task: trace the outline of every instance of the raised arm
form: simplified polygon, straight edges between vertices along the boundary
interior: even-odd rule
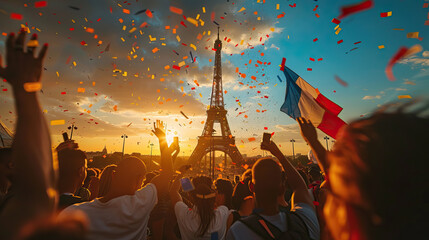
[[[326,150],[320,142],[317,137],[317,133],[316,130],[311,121],[301,117],[296,120],[299,124],[301,130],[301,134],[305,141],[308,143],[316,157],[318,164],[320,168],[324,173],[326,168],[328,168],[328,164],[326,160],[326,155],[327,151]]]
[[[3,67],[0,61],[0,76],[4,78],[12,85],[18,119],[17,120],[16,132],[12,148],[13,161],[15,162],[15,170],[13,182],[15,193],[14,199],[5,207],[0,218],[0,223],[1,229],[7,231],[7,236],[0,236],[3,239],[11,237],[18,232],[22,225],[36,218],[53,213],[55,209],[55,200],[57,196],[55,184],[55,172],[51,148],[50,133],[38,101],[37,92],[41,89],[40,80],[42,72],[42,63],[47,50],[47,44],[44,45],[36,58],[34,53],[37,41],[37,34],[33,35],[26,52],[24,48],[26,33],[25,29],[22,29],[17,37],[12,33],[8,36],[6,44],[6,58],[7,66]]]
[[[294,208],[296,203],[306,203],[314,208],[313,202],[306,185],[300,174],[298,172],[293,166],[286,158],[274,142],[272,140],[269,144],[262,142],[261,145],[261,149],[270,151],[274,156],[278,158],[280,162],[284,169],[285,173],[287,177],[287,182],[294,192],[292,198],[292,208]]]
[[[161,154],[161,168],[162,172],[150,182],[155,185],[157,189],[158,195],[158,199],[160,196],[164,196],[168,194],[169,185],[171,178],[172,180],[173,172],[171,157],[171,153],[167,143],[164,125],[162,121],[157,120],[154,124],[154,129],[152,132],[158,137],[159,141],[160,148]]]

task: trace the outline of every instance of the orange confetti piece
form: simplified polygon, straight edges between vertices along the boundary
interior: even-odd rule
[[[117,107],[118,109],[117,105],[113,105],[115,106],[113,107],[114,111],[117,111]]]
[[[128,14],[130,14],[130,10],[126,9],[123,9],[123,13]]]
[[[170,11],[177,14],[182,15],[183,14],[183,10],[182,9],[171,6],[170,7]]]
[[[251,142],[256,140],[255,137],[252,137],[247,139],[249,140],[247,141]]]
[[[65,124],[65,120],[52,120],[51,123],[52,126],[59,125],[64,125]]]
[[[153,50],[152,48],[152,52],[155,53],[159,51],[159,50],[156,46]]]

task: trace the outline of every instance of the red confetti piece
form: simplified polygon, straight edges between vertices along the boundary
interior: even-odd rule
[[[312,71],[312,68],[307,68],[307,71]]]
[[[283,13],[278,15],[277,18],[277,19],[282,18],[286,15],[285,14],[283,11]]]
[[[314,42],[318,41],[318,38],[314,38],[316,39],[313,39],[313,43]]]
[[[180,70],[182,68],[176,65],[173,65],[173,68],[177,70]]]
[[[85,45],[86,43],[87,42],[83,41],[82,40],[81,45]]]
[[[337,44],[341,44],[343,41],[344,40],[341,40],[337,41]]]
[[[335,76],[335,80],[343,86],[346,87],[348,86],[348,83],[344,81],[340,78],[337,76]]]
[[[373,0],[366,0],[357,4],[349,5],[345,6],[341,8],[341,15],[337,18],[341,19],[349,15],[362,11],[370,9],[372,6],[373,8]]]
[[[392,72],[393,67],[396,63],[399,60],[407,53],[408,49],[409,48],[403,47],[401,47],[398,51],[390,60],[387,66],[386,67],[385,71],[387,76],[390,81],[394,81],[395,79],[394,75],[393,74],[393,70]]]
[[[341,21],[335,18],[334,19],[333,17],[332,22],[336,24],[340,24],[341,22]]]
[[[281,69],[279,70],[284,71],[285,64],[286,60],[286,58],[283,58],[282,61],[281,65]]]
[[[150,18],[154,17],[153,16],[152,12],[148,9],[146,11],[146,15]]]
[[[67,93],[65,92],[61,92],[61,95],[65,95]]]
[[[215,19],[215,12],[212,12],[211,15],[211,21],[213,22]]]
[[[355,45],[361,43],[361,41],[356,42],[354,43]]]
[[[318,7],[318,6],[317,4],[313,10],[314,11],[316,11]]]
[[[324,58],[319,58],[318,61],[322,61],[323,59]]]
[[[23,20],[23,16],[21,14],[15,13],[11,13],[10,16],[11,19],[18,20]]]
[[[384,13],[380,13],[380,17],[384,18],[387,17],[388,17],[388,12],[382,12]]]
[[[315,61],[315,59],[310,57],[309,60],[311,61]]]
[[[38,1],[36,2],[35,3],[35,8],[40,8],[48,6],[47,5],[47,1]]]

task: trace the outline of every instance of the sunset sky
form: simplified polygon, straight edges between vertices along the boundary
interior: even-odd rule
[[[5,56],[4,46],[7,34],[20,28],[21,24],[27,25],[32,33],[38,33],[40,45],[47,42],[51,45],[45,61],[43,76],[43,93],[39,94],[43,109],[49,122],[53,120],[65,120],[65,125],[51,126],[52,142],[55,146],[63,140],[61,134],[73,123],[79,128],[72,136],[84,151],[101,151],[106,144],[109,152],[122,151],[122,134],[127,134],[125,153],[139,152],[149,154],[149,143],[158,143],[151,131],[154,120],[159,119],[167,123],[169,139],[179,135],[183,154],[190,155],[203,129],[211,91],[214,58],[213,43],[216,38],[217,26],[212,19],[221,26],[220,38],[223,42],[222,57],[224,94],[229,124],[241,153],[251,156],[262,154],[259,145],[263,132],[274,132],[273,139],[287,155],[292,154],[290,139],[296,139],[295,152],[307,154],[309,149],[301,137],[296,122],[280,111],[285,95],[285,79],[279,67],[284,56],[287,60],[286,65],[326,96],[345,109],[338,115],[347,122],[363,117],[387,102],[398,101],[398,95],[427,96],[429,92],[429,34],[427,0],[375,0],[373,8],[345,17],[339,25],[341,31],[336,35],[336,25],[331,20],[339,16],[341,6],[359,2],[361,0],[277,1],[268,0],[228,1],[188,0],[124,1],[102,0],[47,1],[47,7],[35,8],[34,1],[0,0],[0,55]],[[13,131],[16,118],[11,86],[4,82],[0,82],[0,119]],[[396,64],[393,70],[396,80],[389,81],[385,73],[386,64],[401,46],[410,47],[416,44],[422,45],[422,51]],[[335,80],[335,75],[349,84],[346,88]],[[22,14],[23,20],[11,19],[11,13]],[[184,10],[180,15],[170,11],[170,6]],[[419,32],[418,38],[406,38],[409,32]],[[391,16],[381,18],[382,12],[392,12]],[[172,65],[183,65],[179,71]],[[190,119],[185,118],[179,111],[184,112]],[[321,140],[326,135],[319,131]],[[197,61],[192,61],[190,51]],[[159,154],[156,146],[153,153]],[[196,27],[192,19],[199,23]]]

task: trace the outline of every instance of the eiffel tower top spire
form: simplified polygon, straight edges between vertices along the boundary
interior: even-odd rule
[[[214,65],[214,69],[213,82],[211,98],[210,109],[214,108],[219,109],[224,109],[223,87],[222,86],[222,74],[221,57],[222,41],[220,40],[219,33],[219,26],[218,28],[218,37],[215,41],[214,45],[214,49],[216,49]]]

